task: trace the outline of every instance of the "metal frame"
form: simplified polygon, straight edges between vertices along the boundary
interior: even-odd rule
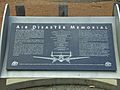
[[[10,13],[9,7],[8,4],[6,4],[3,16],[3,19],[1,29],[0,42],[1,42],[0,45],[0,75],[1,73],[4,60],[5,53],[6,49],[6,44],[8,29],[8,24]]]
[[[118,4],[116,4],[116,7],[114,9],[114,15],[116,18],[115,19],[116,23],[116,27],[119,27],[115,30],[117,30],[117,39],[118,49],[119,55],[120,53],[120,5]],[[120,79],[117,79],[117,90],[119,90],[120,88]],[[120,55],[119,56],[120,59]]]
[[[96,71],[7,71],[6,68],[7,58],[8,54],[7,56],[8,49],[7,49],[6,50],[6,55],[4,59],[4,63],[2,73],[2,78],[17,78],[15,77],[20,78],[25,77],[29,78],[33,77],[34,78],[38,77],[39,78],[68,78],[68,77],[71,78],[120,78],[120,73],[119,60],[117,48],[116,33],[115,25],[113,25],[114,42],[116,57],[117,65],[117,69],[119,69],[115,72]],[[100,17],[102,18],[98,17],[33,17],[35,18],[31,17],[24,17],[26,18],[22,17],[10,16],[10,18],[8,19],[10,19],[9,23],[31,23],[31,19],[33,24],[34,23],[36,23],[34,22],[41,23],[39,22],[44,23],[42,22],[47,23],[56,23],[54,22],[58,23],[62,22],[67,23],[71,22],[72,19],[72,23],[77,23],[81,21],[82,23],[89,22],[90,19],[91,23],[95,23],[93,22],[100,23],[106,23],[113,22],[111,23],[115,24],[115,18],[113,17]],[[10,42],[9,41],[11,40],[8,40],[7,44],[7,48],[8,48],[8,46]],[[104,22],[103,20],[104,18]]]
[[[4,59],[3,67],[2,69],[1,78],[24,78],[22,77],[27,78],[69,78],[67,77],[72,78],[112,78],[116,79],[120,78],[120,64],[118,54],[117,46],[116,42],[117,44],[116,35],[116,30],[113,31],[114,35],[114,40],[115,50],[117,62],[117,71],[115,72],[96,71],[7,71],[6,68],[6,62],[7,54],[6,52]],[[72,20],[72,22],[79,22],[79,20],[77,19],[79,19],[84,22],[89,21],[86,18],[82,17],[36,17],[31,20],[34,22],[36,22],[37,19],[37,22],[45,22],[45,23],[53,21],[52,22],[56,21],[55,22],[59,23],[59,21],[60,19],[60,22],[69,22],[67,23],[71,22],[71,18]],[[9,23],[13,23],[10,21],[19,22],[23,22],[23,21],[27,23],[29,22],[29,18],[33,18],[31,17],[25,17],[25,19],[23,15],[23,17],[15,16],[10,16],[9,19]],[[92,18],[97,19],[98,19],[97,17],[88,17],[91,22],[103,22],[101,18],[103,18],[105,19],[104,22],[111,22],[115,23],[114,18],[116,17],[112,17],[113,16],[109,17],[103,17],[99,18],[99,21],[92,20],[94,19]],[[7,14],[9,10],[7,9],[9,9],[8,5],[6,5],[6,9],[5,10],[7,13],[6,13],[6,17],[8,17],[8,15]],[[2,35],[2,36],[8,34],[3,32]],[[116,7],[116,11],[115,13],[119,12],[117,8]],[[3,22],[7,27],[8,27],[7,23]],[[7,32],[7,29],[3,28],[3,30]],[[7,41],[3,38],[1,39],[5,42]],[[2,49],[6,47],[1,46]],[[9,39],[7,43],[8,45],[9,43]],[[57,19],[57,18],[61,18],[58,20]],[[66,19],[66,21],[63,20]],[[116,28],[114,27],[113,27],[114,29]],[[7,49],[6,51],[7,52]]]

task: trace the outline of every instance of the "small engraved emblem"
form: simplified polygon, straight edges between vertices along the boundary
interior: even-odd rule
[[[111,67],[112,65],[112,63],[110,62],[106,62],[105,65],[107,67]]]
[[[18,66],[19,63],[17,61],[13,61],[11,65],[12,66]]]

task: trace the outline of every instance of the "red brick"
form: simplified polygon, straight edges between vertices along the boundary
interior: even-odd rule
[[[33,0],[29,1],[31,0],[27,0],[24,2],[26,14],[28,16],[58,16],[59,13],[58,8],[58,3],[49,2],[40,0],[36,0],[35,3]]]
[[[21,4],[21,3],[25,5],[25,7],[26,15],[30,15],[30,16],[34,15],[39,16],[58,16],[59,12],[58,9],[58,5],[61,3],[57,3],[62,0],[8,0],[8,2],[10,5],[11,16],[12,15],[16,15],[15,6],[15,4]],[[103,17],[103,15],[107,16],[112,15],[112,6],[113,2],[100,2],[96,3],[68,3],[68,15],[71,16],[97,16],[102,15]],[[56,1],[57,2],[52,2],[52,1]],[[114,0],[110,0],[112,1]]]
[[[0,6],[0,16],[3,15],[5,4],[6,3],[1,3]]]
[[[15,5],[16,4],[11,3],[10,6],[10,15],[12,16],[16,16]]]
[[[2,16],[0,16],[0,32],[1,30],[2,20]]]
[[[34,5],[26,5],[25,7],[26,15],[30,16],[34,15],[32,16],[58,16],[58,12],[59,14],[58,10],[58,6],[56,5],[51,5],[53,6],[49,5],[36,5],[38,6]]]
[[[67,14],[70,16],[111,16],[112,14],[113,6],[113,2],[99,2],[95,3],[69,3],[68,6],[69,13]]]

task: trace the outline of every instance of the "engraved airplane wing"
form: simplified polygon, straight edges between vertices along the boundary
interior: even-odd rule
[[[48,59],[53,60],[53,58],[46,57],[34,56],[32,57],[35,58],[44,59]]]
[[[58,59],[54,57],[55,58],[43,57],[37,56],[33,56],[33,58],[45,59],[52,60],[52,63],[56,62]]]
[[[73,58],[69,58],[69,60],[81,59],[85,59],[90,57],[75,57]]]
[[[75,57],[73,58],[66,58],[65,60],[70,63],[71,60],[81,59],[85,59],[90,57]]]

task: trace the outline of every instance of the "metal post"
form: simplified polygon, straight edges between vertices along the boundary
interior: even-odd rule
[[[65,0],[62,0],[64,1],[60,2],[59,9],[59,16],[68,16],[68,7],[67,2],[69,1]]]
[[[16,5],[15,3],[16,15],[19,16],[25,16],[25,8],[23,0],[19,0],[15,1]]]
[[[15,6],[16,10],[16,15],[19,16],[25,16],[25,9],[24,5],[17,5]]]
[[[0,77],[0,90],[6,90],[6,79],[1,79]]]
[[[120,90],[120,79],[117,79],[117,90]]]
[[[59,8],[59,16],[68,16],[68,6],[66,5],[60,5]]]

